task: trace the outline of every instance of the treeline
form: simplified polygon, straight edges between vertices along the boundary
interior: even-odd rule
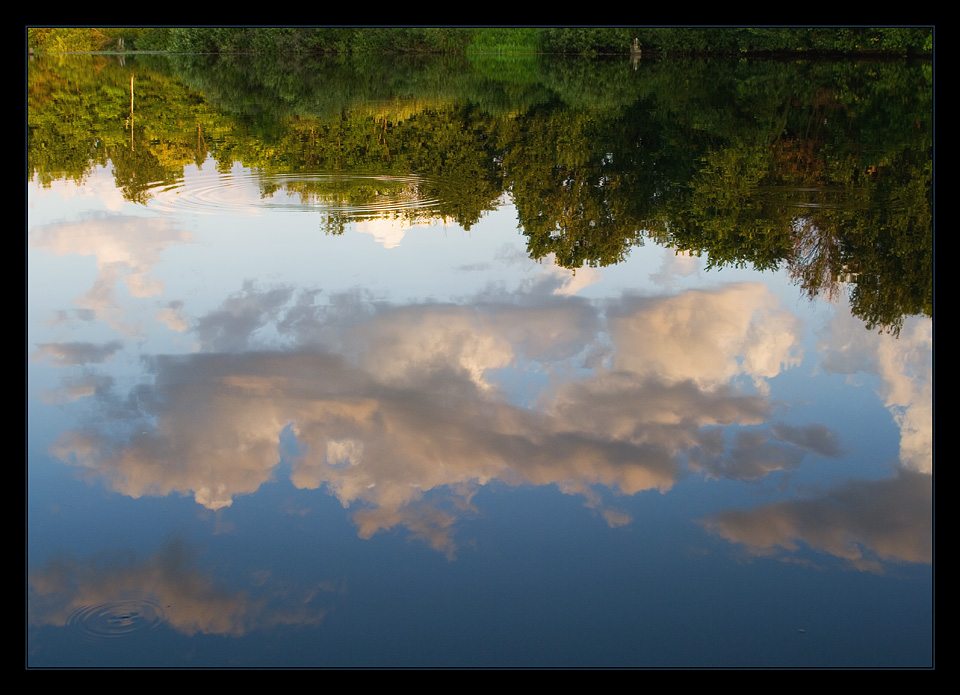
[[[933,30],[929,27],[814,27],[748,28],[726,27],[702,28],[678,27],[547,28],[371,27],[250,27],[56,28],[28,28],[28,48],[40,52],[99,51],[129,50],[192,53],[277,55],[354,55],[373,52],[391,54],[542,53],[592,55],[628,54],[635,45],[644,55],[744,55],[776,53],[835,54],[925,55],[933,52]]]

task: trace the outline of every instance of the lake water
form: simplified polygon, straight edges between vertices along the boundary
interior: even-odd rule
[[[339,62],[304,66],[101,58],[33,60],[28,67],[27,296],[27,666],[318,666],[593,667],[932,666],[933,660],[932,83],[928,64],[541,63],[363,66]]]

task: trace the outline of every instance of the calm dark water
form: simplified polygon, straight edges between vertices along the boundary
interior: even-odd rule
[[[929,667],[933,662],[932,83],[923,65],[532,64],[376,67],[209,64],[181,56],[176,63],[91,59],[34,61],[28,68],[27,666],[422,666]]]

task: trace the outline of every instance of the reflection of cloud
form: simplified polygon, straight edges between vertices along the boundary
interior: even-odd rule
[[[394,248],[400,245],[407,231],[411,226],[408,222],[398,219],[375,219],[355,223],[356,232],[372,235],[377,243],[381,244],[386,249]]]
[[[696,464],[711,476],[717,478],[721,477],[740,480],[756,480],[776,471],[796,469],[804,460],[804,452],[796,447],[779,445],[769,441],[763,432],[739,432],[736,436],[733,446],[724,454],[706,459]]]
[[[676,276],[687,276],[695,274],[699,270],[700,261],[698,257],[686,251],[680,251],[670,248],[662,248],[662,263],[660,269],[655,273],[651,275],[651,279],[659,286],[665,288],[673,287]]]
[[[824,426],[815,424],[802,427],[794,427],[781,424],[772,427],[772,433],[781,440],[826,457],[837,457],[841,455],[842,450],[835,434]]]
[[[827,372],[853,374],[862,371],[879,376],[883,382],[883,397],[901,432],[900,460],[902,465],[920,472],[933,473],[933,423],[932,320],[922,317],[908,317],[898,337],[864,330],[862,323],[847,312],[838,311],[828,329],[821,337],[823,367]]]
[[[516,355],[509,340],[496,330],[483,330],[481,317],[473,310],[458,306],[450,306],[407,307],[381,314],[374,320],[353,326],[347,331],[345,337],[358,346],[356,357],[374,377],[387,382],[400,384],[421,378],[424,374],[441,372],[448,369],[467,374],[474,383],[485,389],[484,372],[509,365]]]
[[[278,459],[278,435],[289,420],[283,421],[269,398],[258,397],[251,381],[229,375],[233,363],[227,358],[211,359],[196,355],[194,360],[157,359],[157,382],[153,390],[155,402],[149,403],[159,420],[157,427],[141,430],[128,442],[117,442],[96,430],[69,431],[59,439],[54,448],[56,455],[107,475],[117,490],[133,497],[192,492],[197,502],[211,509],[229,506],[234,496],[253,492],[269,479]]]
[[[189,327],[188,322],[182,317],[183,301],[171,301],[157,314],[157,321],[164,323],[172,330],[179,332],[185,332]]]
[[[437,508],[429,504],[403,506],[398,508],[381,507],[361,509],[353,516],[358,528],[358,535],[366,540],[379,532],[398,526],[404,527],[415,537],[425,542],[433,549],[452,557],[456,547],[452,537],[452,528],[456,520],[455,514]]]
[[[117,211],[121,210],[127,203],[123,196],[122,190],[117,187],[111,168],[96,165],[87,171],[82,181],[62,180],[55,180],[40,186],[31,186],[29,190],[29,197],[38,199],[51,195],[56,195],[65,200],[76,198],[90,199],[110,210]],[[32,199],[30,207],[34,207]]]
[[[599,269],[588,266],[573,270],[558,266],[555,261],[555,254],[549,254],[546,259],[545,274],[552,276],[560,282],[560,286],[553,290],[553,294],[560,295],[574,295],[584,288],[596,283],[602,279],[602,273]]]
[[[598,510],[605,522],[612,528],[628,525],[634,520],[627,512],[604,506],[601,495],[594,488],[577,481],[565,481],[558,484],[558,488],[565,494],[576,495],[582,495],[585,499],[585,507]]]
[[[42,392],[41,397],[45,403],[62,403],[75,401],[83,398],[105,393],[113,385],[113,378],[105,376],[87,375],[81,377],[64,379],[61,387],[55,390]]]
[[[520,357],[544,363],[570,359],[594,340],[601,323],[596,310],[581,300],[544,297],[529,306],[482,301],[475,306],[453,304],[427,304],[396,307],[375,304],[356,294],[335,295],[327,305],[315,305],[310,293],[303,293],[278,324],[278,330],[299,346],[322,346],[327,350],[349,356],[353,363],[371,372],[379,379],[399,384],[414,381],[427,375],[450,371],[468,374],[480,388],[488,388],[485,373],[510,365]]]
[[[189,233],[175,228],[168,219],[110,215],[67,224],[52,224],[33,228],[30,232],[30,246],[62,256],[69,255],[96,256],[98,274],[93,286],[86,296],[77,300],[79,305],[94,312],[98,318],[109,321],[114,327],[129,333],[134,329],[124,325],[118,317],[117,301],[114,295],[116,282],[122,278],[133,297],[149,297],[162,292],[161,282],[150,275],[151,268],[159,262],[161,253],[170,246],[187,243],[192,239]]]
[[[58,366],[71,366],[102,363],[111,359],[117,351],[123,347],[123,343],[119,341],[113,341],[103,344],[79,342],[40,344],[32,359],[39,361],[46,358]]]
[[[694,468],[705,471],[710,477],[744,480],[756,480],[776,471],[797,469],[808,452],[827,457],[837,457],[842,453],[833,431],[821,425],[810,425],[802,427],[794,427],[781,424],[769,427],[769,433],[783,443],[771,441],[765,431],[742,431],[737,433],[731,446],[727,448],[720,442],[711,442],[708,437],[704,439],[702,448],[690,463]],[[715,431],[715,436],[721,436],[720,431]]]
[[[298,488],[324,488],[346,507],[357,505],[355,517],[363,535],[401,524],[442,552],[452,553],[452,523],[471,490],[496,478],[510,484],[554,485],[583,496],[613,526],[627,523],[628,516],[602,504],[595,486],[630,495],[646,490],[667,490],[673,485],[685,454],[695,450],[719,457],[724,446],[709,434],[717,427],[762,424],[771,408],[761,395],[741,395],[719,378],[744,373],[768,378],[786,361],[791,341],[779,336],[780,356],[768,349],[769,361],[720,359],[712,371],[696,363],[686,376],[687,352],[700,350],[702,340],[749,352],[746,335],[767,336],[753,321],[762,319],[786,335],[791,327],[756,286],[741,287],[730,301],[727,323],[711,314],[708,325],[738,340],[726,341],[712,337],[698,315],[661,321],[679,302],[677,297],[594,306],[577,298],[536,294],[514,303],[388,305],[364,301],[357,295],[334,296],[324,305],[315,304],[316,295],[287,289],[259,290],[250,285],[196,323],[204,345],[215,352],[152,359],[154,383],[137,389],[138,416],[149,422],[123,442],[96,426],[68,433],[57,442],[57,455],[103,474],[117,491],[133,496],[186,493],[211,510],[229,506],[236,495],[250,494],[271,478],[280,456],[280,433],[288,426],[297,439],[290,478]],[[534,410],[509,404],[490,375],[518,361],[559,380],[545,388]],[[598,365],[591,374],[572,369],[603,342],[603,308],[613,315],[613,370]],[[296,346],[285,352],[242,353],[252,334],[274,322],[279,336]],[[655,374],[669,347],[679,353],[665,380]],[[699,304],[726,305],[725,291],[696,294]]]
[[[881,571],[881,562],[907,562],[930,563],[932,559],[932,477],[902,469],[895,477],[879,480],[851,481],[816,498],[784,501],[749,510],[723,512],[702,523],[708,530],[732,542],[745,545],[750,552],[759,555],[775,555],[787,551],[798,551],[800,542],[813,549],[840,557],[859,569]]]
[[[259,585],[268,585],[258,598],[217,586],[212,579],[190,566],[188,555],[180,544],[170,544],[144,562],[132,563],[125,559],[114,563],[85,563],[63,560],[52,562],[45,568],[29,573],[28,622],[34,626],[67,624],[78,611],[88,612],[91,608],[114,606],[123,603],[142,602],[156,606],[166,622],[175,630],[186,635],[209,634],[240,636],[254,629],[262,629],[281,624],[313,625],[319,623],[326,611],[311,603],[315,589],[291,603],[288,597],[277,602],[269,596],[269,583],[264,579]]]
[[[766,379],[776,376],[783,368],[800,364],[798,320],[780,307],[778,301],[762,284],[738,283],[713,291],[689,291],[672,298],[625,302],[610,317],[610,331],[617,349],[614,363],[617,367],[638,373],[655,375],[667,381],[694,380],[700,387],[711,388],[725,383],[739,374],[751,376],[758,387],[764,387]]]
[[[562,417],[562,421],[591,432],[601,433],[609,438],[664,448],[673,452],[700,445],[701,428],[735,423],[740,425],[759,424],[769,415],[769,405],[761,396],[740,396],[727,386],[710,391],[700,389],[690,381],[674,384],[666,384],[654,378],[643,378],[628,372],[609,371],[593,377],[560,386],[547,407]]]
[[[86,322],[92,321],[96,319],[95,313],[88,309],[76,309],[69,312],[64,310],[58,310],[54,312],[52,317],[45,322],[51,326],[57,326],[63,324],[67,324],[75,320]]]
[[[276,288],[265,291],[256,290],[252,282],[246,282],[241,292],[229,296],[222,306],[199,319],[194,328],[198,334],[204,350],[229,352],[241,350],[249,347],[248,343],[252,334],[276,316],[279,309],[289,301],[292,291],[289,287]]]

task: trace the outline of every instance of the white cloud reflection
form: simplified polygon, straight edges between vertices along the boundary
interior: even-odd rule
[[[862,372],[878,376],[882,383],[880,395],[901,432],[900,460],[902,465],[912,470],[929,474],[933,472],[933,412],[932,319],[921,317],[907,317],[899,335],[866,331],[849,312],[838,311],[834,319],[820,337],[822,364],[827,372],[853,375]]]
[[[80,561],[66,558],[54,560],[44,567],[30,572],[28,579],[28,621],[31,627],[76,625],[82,629],[84,620],[94,620],[98,612],[109,614],[119,609],[139,613],[142,619],[157,619],[183,635],[205,634],[238,637],[251,631],[281,625],[315,625],[321,621],[327,610],[320,599],[335,588],[327,584],[298,590],[270,579],[269,572],[261,572],[249,582],[259,589],[254,593],[225,587],[194,566],[191,554],[182,543],[173,542],[167,544],[152,556],[140,561],[132,561],[126,556],[114,560]]]
[[[73,366],[102,363],[111,360],[114,356],[123,346],[122,341],[111,341],[107,343],[100,344],[85,342],[68,342],[40,344],[32,356],[33,361],[48,361],[57,366]]]
[[[740,545],[753,555],[778,556],[807,548],[838,557],[856,569],[881,573],[889,562],[931,563],[933,548],[933,417],[932,320],[921,317],[907,317],[899,335],[867,331],[843,306],[820,336],[821,367],[828,372],[855,376],[862,373],[880,377],[880,396],[900,431],[900,456],[891,476],[877,480],[854,480],[796,499],[786,500],[752,509],[725,511],[702,522],[709,531]],[[803,431],[781,426],[771,429],[778,438],[824,455],[837,455],[841,449],[832,434],[817,426]]]
[[[737,283],[712,291],[688,291],[670,298],[627,302],[611,309],[609,321],[611,334],[617,350],[614,362],[617,367],[636,373],[656,375],[670,382],[693,380],[700,388],[714,388],[741,374],[751,377],[758,388],[765,390],[765,380],[777,375],[783,369],[800,364],[802,355],[798,347],[799,321],[779,305],[779,301],[762,285],[757,283]]]
[[[356,222],[354,226],[356,232],[373,236],[375,241],[386,249],[394,248],[399,246],[407,233],[412,227],[411,223],[401,219],[378,218]]]
[[[29,233],[29,243],[32,247],[60,256],[75,255],[95,257],[97,275],[92,287],[85,295],[76,299],[75,303],[115,329],[129,335],[138,334],[138,328],[126,321],[116,295],[116,284],[123,282],[131,296],[140,298],[156,296],[162,292],[164,286],[151,272],[159,262],[162,252],[171,247],[192,242],[192,235],[165,218],[107,214],[101,214],[77,222],[49,224],[32,228]]]
[[[734,510],[723,512],[703,522],[708,530],[732,542],[741,544],[753,555],[776,556],[801,550],[801,545],[841,558],[856,569],[881,573],[886,562],[932,563],[932,477],[903,469],[887,479],[850,481],[816,496],[787,500],[747,510]]]
[[[400,306],[369,301],[357,294],[338,295],[319,305],[314,294],[250,286],[193,324],[204,352],[180,357],[154,357],[150,362],[154,383],[137,390],[144,424],[130,437],[118,439],[96,425],[66,433],[56,444],[56,453],[107,478],[115,490],[131,496],[187,494],[209,509],[227,508],[238,495],[251,494],[275,474],[280,432],[290,425],[299,445],[290,477],[297,488],[323,488],[351,509],[363,537],[399,524],[442,552],[453,553],[452,527],[477,487],[495,479],[514,485],[556,485],[566,492],[583,495],[612,527],[630,522],[628,514],[605,505],[597,488],[629,495],[672,487],[691,453],[713,447],[709,428],[761,424],[769,420],[771,407],[762,394],[741,394],[732,383],[740,375],[760,385],[798,360],[799,325],[760,284],[741,284],[707,292],[594,304],[572,297],[532,294],[509,303],[480,298],[474,305],[428,303]],[[510,404],[494,377],[521,364],[543,375],[543,387],[534,410]],[[282,350],[252,351],[253,336],[268,323],[286,343]],[[585,370],[596,351],[610,358]],[[436,490],[447,502],[424,498]]]

